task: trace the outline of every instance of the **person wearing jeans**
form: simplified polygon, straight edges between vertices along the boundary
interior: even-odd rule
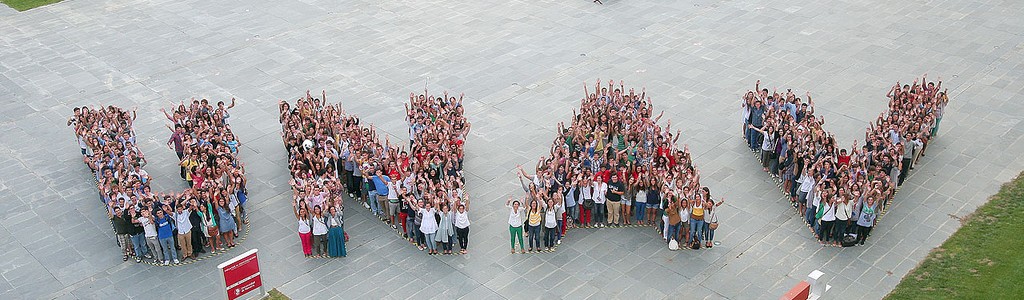
[[[671,199],[669,204],[665,211],[668,217],[666,235],[666,241],[671,243],[671,240],[675,240],[679,232],[680,227],[681,217],[679,213],[679,200]]]
[[[144,237],[150,256],[149,258],[154,259],[158,264],[162,259],[162,255],[160,245],[157,239],[157,230],[153,220],[152,214],[149,209],[143,209],[140,217],[136,218],[133,222],[138,222],[142,227],[144,231]]]
[[[157,238],[161,247],[163,258],[163,265],[168,265],[173,259],[173,263],[177,264],[179,262],[173,240],[172,219],[168,216],[166,216],[163,210],[156,210],[156,216],[155,223],[157,227]]]
[[[435,216],[438,212],[433,207],[433,202],[425,202],[425,207],[419,209],[422,214],[422,222],[419,228],[424,236],[424,241],[428,250],[428,254],[438,254],[437,250],[437,246],[435,243],[436,234],[438,229],[438,224]]]
[[[540,206],[537,201],[531,201],[529,205],[529,209],[527,212],[527,224],[529,232],[528,241],[529,239],[529,247],[527,252],[533,252],[535,248],[539,252],[541,245],[541,228],[543,216]]]
[[[696,243],[699,245],[701,241],[701,237],[698,230],[703,228],[704,220],[704,202],[700,199],[692,199],[690,209],[691,213],[690,218],[690,223],[689,234],[691,243]]]
[[[634,213],[633,220],[638,224],[642,224],[645,220],[647,195],[647,187],[642,184],[637,187],[637,191],[635,196]]]

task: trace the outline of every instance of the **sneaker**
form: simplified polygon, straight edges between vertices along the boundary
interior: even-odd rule
[[[562,244],[561,243],[561,240],[559,240],[555,243],[558,245]]]
[[[135,258],[136,263],[141,263],[142,261],[142,259],[138,257]]]
[[[367,203],[366,203],[363,203],[364,208],[367,208],[368,210],[369,206]]]
[[[180,261],[178,259],[174,259],[173,263],[176,264],[180,264]]]
[[[168,260],[164,260],[163,263],[164,267],[165,266],[169,265],[169,261]]]
[[[392,229],[397,229],[397,226],[395,225],[391,225]]]
[[[128,259],[128,255],[124,255],[123,257],[123,261],[127,261]]]
[[[153,256],[149,254],[147,254],[143,257],[146,259],[153,259]]]

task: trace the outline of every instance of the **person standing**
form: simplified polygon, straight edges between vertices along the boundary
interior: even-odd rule
[[[423,234],[425,243],[428,250],[428,255],[433,254],[438,254],[435,242],[436,234],[438,230],[438,222],[435,218],[437,215],[437,210],[433,208],[433,202],[427,201],[425,203],[425,207],[419,209],[422,216],[422,222],[419,228]]]
[[[454,224],[456,233],[458,240],[461,254],[466,254],[468,251],[468,239],[470,222],[468,217],[467,208],[468,203],[464,204],[462,203],[458,203],[456,213],[455,211]]]
[[[316,205],[313,209],[313,216],[311,217],[312,225],[312,239],[313,257],[322,258],[327,256],[327,239],[326,241],[328,230],[327,221],[320,206]]]
[[[667,225],[666,235],[665,235],[667,244],[672,242],[670,241],[676,240],[678,243],[677,237],[680,227],[681,217],[679,213],[680,209],[679,200],[675,199],[675,197],[669,197],[669,202],[668,207],[665,208],[665,212],[668,218],[666,223]]]
[[[154,223],[151,211],[147,208],[143,208],[141,215],[137,220],[143,227],[147,245],[151,253],[151,257],[155,263],[159,263],[163,258],[163,256],[160,245],[157,239],[157,229]]]
[[[597,227],[605,227],[607,222],[607,203],[606,205],[608,190],[609,188],[607,183],[596,177],[593,182],[593,195],[595,204],[594,209],[594,221]]]
[[[608,220],[609,225],[614,224],[615,227],[620,225],[621,204],[620,202],[625,191],[623,183],[619,181],[619,177],[618,173],[612,173],[611,178],[611,182],[606,185],[606,195],[608,211],[608,215],[610,216],[610,220]]]
[[[166,215],[165,214],[164,210],[156,210],[156,217],[155,221],[157,228],[157,236],[163,255],[163,265],[168,265],[173,260],[174,265],[180,263],[177,256],[176,250],[174,246],[173,237],[174,236],[173,229],[172,218]]]
[[[454,214],[451,210],[448,204],[445,203],[440,205],[441,210],[437,213],[440,215],[440,220],[438,223],[438,228],[435,237],[435,241],[441,244],[442,248],[443,254],[452,254],[452,251],[455,231],[454,228]]]
[[[185,208],[183,203],[176,200],[176,210],[173,215],[177,229],[177,238],[178,244],[182,252],[181,260],[185,260],[191,257],[194,258],[193,254],[191,233],[192,231],[192,226],[190,220],[189,221],[190,210]]]
[[[858,229],[857,242],[859,245],[863,245],[871,231],[876,221],[877,213],[877,203],[873,197],[867,197],[867,201],[859,201],[857,210],[859,211],[858,217],[856,222]]]
[[[509,227],[511,246],[511,252],[513,255],[517,237],[519,242],[521,253],[526,253],[523,238],[523,229],[522,227],[524,223],[522,217],[524,209],[518,200],[513,201],[511,195],[506,203],[506,207],[510,209],[509,220]]]
[[[307,258],[312,255],[312,223],[303,201],[301,206],[299,206],[293,201],[293,212],[298,224],[298,234],[300,238],[302,251]]]
[[[328,255],[331,257],[343,257],[347,256],[343,225],[344,225],[343,212],[342,210],[338,209],[338,206],[330,206],[326,217],[328,228]]]
[[[689,229],[690,243],[696,243],[699,247],[701,240],[701,232],[697,229],[703,229],[704,217],[704,210],[705,204],[701,197],[695,197],[690,204],[690,227]]]

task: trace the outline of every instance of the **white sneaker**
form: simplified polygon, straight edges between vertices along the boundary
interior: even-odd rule
[[[165,266],[169,265],[169,261],[168,260],[164,260],[163,263],[164,267]]]
[[[367,208],[368,210],[369,206],[368,204],[364,202],[363,204],[364,208]]]
[[[174,259],[173,263],[176,264],[180,264],[180,261],[178,259]]]
[[[561,240],[559,240],[555,243],[559,245],[561,244]]]

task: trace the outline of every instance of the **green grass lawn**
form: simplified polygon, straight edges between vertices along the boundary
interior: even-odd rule
[[[270,300],[291,300],[291,299],[283,294],[275,288],[268,292],[269,295],[265,298],[263,299]]]
[[[60,0],[0,0],[0,1],[7,5],[19,11],[23,11],[37,7],[54,3],[62,1]]]
[[[1016,178],[1003,186],[999,192],[975,212],[963,220],[963,226],[938,248],[932,250],[924,261],[908,274],[886,298],[892,300],[901,299],[1024,299],[1024,172]]]

